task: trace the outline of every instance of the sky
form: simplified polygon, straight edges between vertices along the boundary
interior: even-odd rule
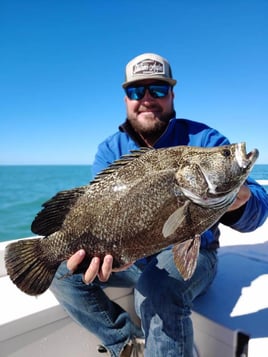
[[[175,88],[175,106],[177,117],[203,122],[217,129],[232,142],[246,141],[248,151],[258,147],[260,154],[258,163],[268,164],[268,0],[147,0],[95,0],[0,0],[0,165],[51,164],[80,164],[91,165],[99,143],[116,131],[125,118],[124,92],[121,85],[124,80],[125,64],[134,57],[145,52],[157,53],[168,59],[171,64],[174,77],[178,82]]]

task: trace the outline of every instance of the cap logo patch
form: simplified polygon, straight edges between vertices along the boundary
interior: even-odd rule
[[[145,59],[135,64],[132,69],[132,73],[133,75],[156,74],[165,74],[164,70],[164,66],[163,63],[158,61],[149,59]]]

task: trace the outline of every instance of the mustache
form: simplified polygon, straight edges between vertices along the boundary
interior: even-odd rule
[[[139,110],[140,112],[147,111],[149,109],[153,110],[162,111],[162,107],[156,104],[152,103],[153,104],[145,105],[141,105],[139,106]]]

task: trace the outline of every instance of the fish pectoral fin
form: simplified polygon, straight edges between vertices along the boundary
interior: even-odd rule
[[[175,264],[178,270],[182,276],[185,281],[191,278],[195,270],[199,253],[200,243],[201,239],[198,233],[194,238],[178,244],[174,245],[173,250],[173,255]]]
[[[163,226],[162,233],[164,237],[165,238],[166,238],[175,232],[178,228],[185,218],[185,210],[186,208],[189,204],[189,202],[185,202],[185,203],[169,216],[169,218],[168,218]]]

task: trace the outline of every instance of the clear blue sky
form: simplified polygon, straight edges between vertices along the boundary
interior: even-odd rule
[[[99,142],[116,131],[118,126],[125,118],[125,109],[121,84],[124,79],[125,64],[133,57],[144,52],[156,52],[167,58],[171,63],[174,76],[177,80],[175,105],[177,116],[204,122],[218,129],[233,142],[246,141],[248,150],[257,147],[260,151],[259,163],[268,163],[268,0],[150,0],[146,1],[108,0],[1,0],[0,8],[0,164],[91,164]]]

